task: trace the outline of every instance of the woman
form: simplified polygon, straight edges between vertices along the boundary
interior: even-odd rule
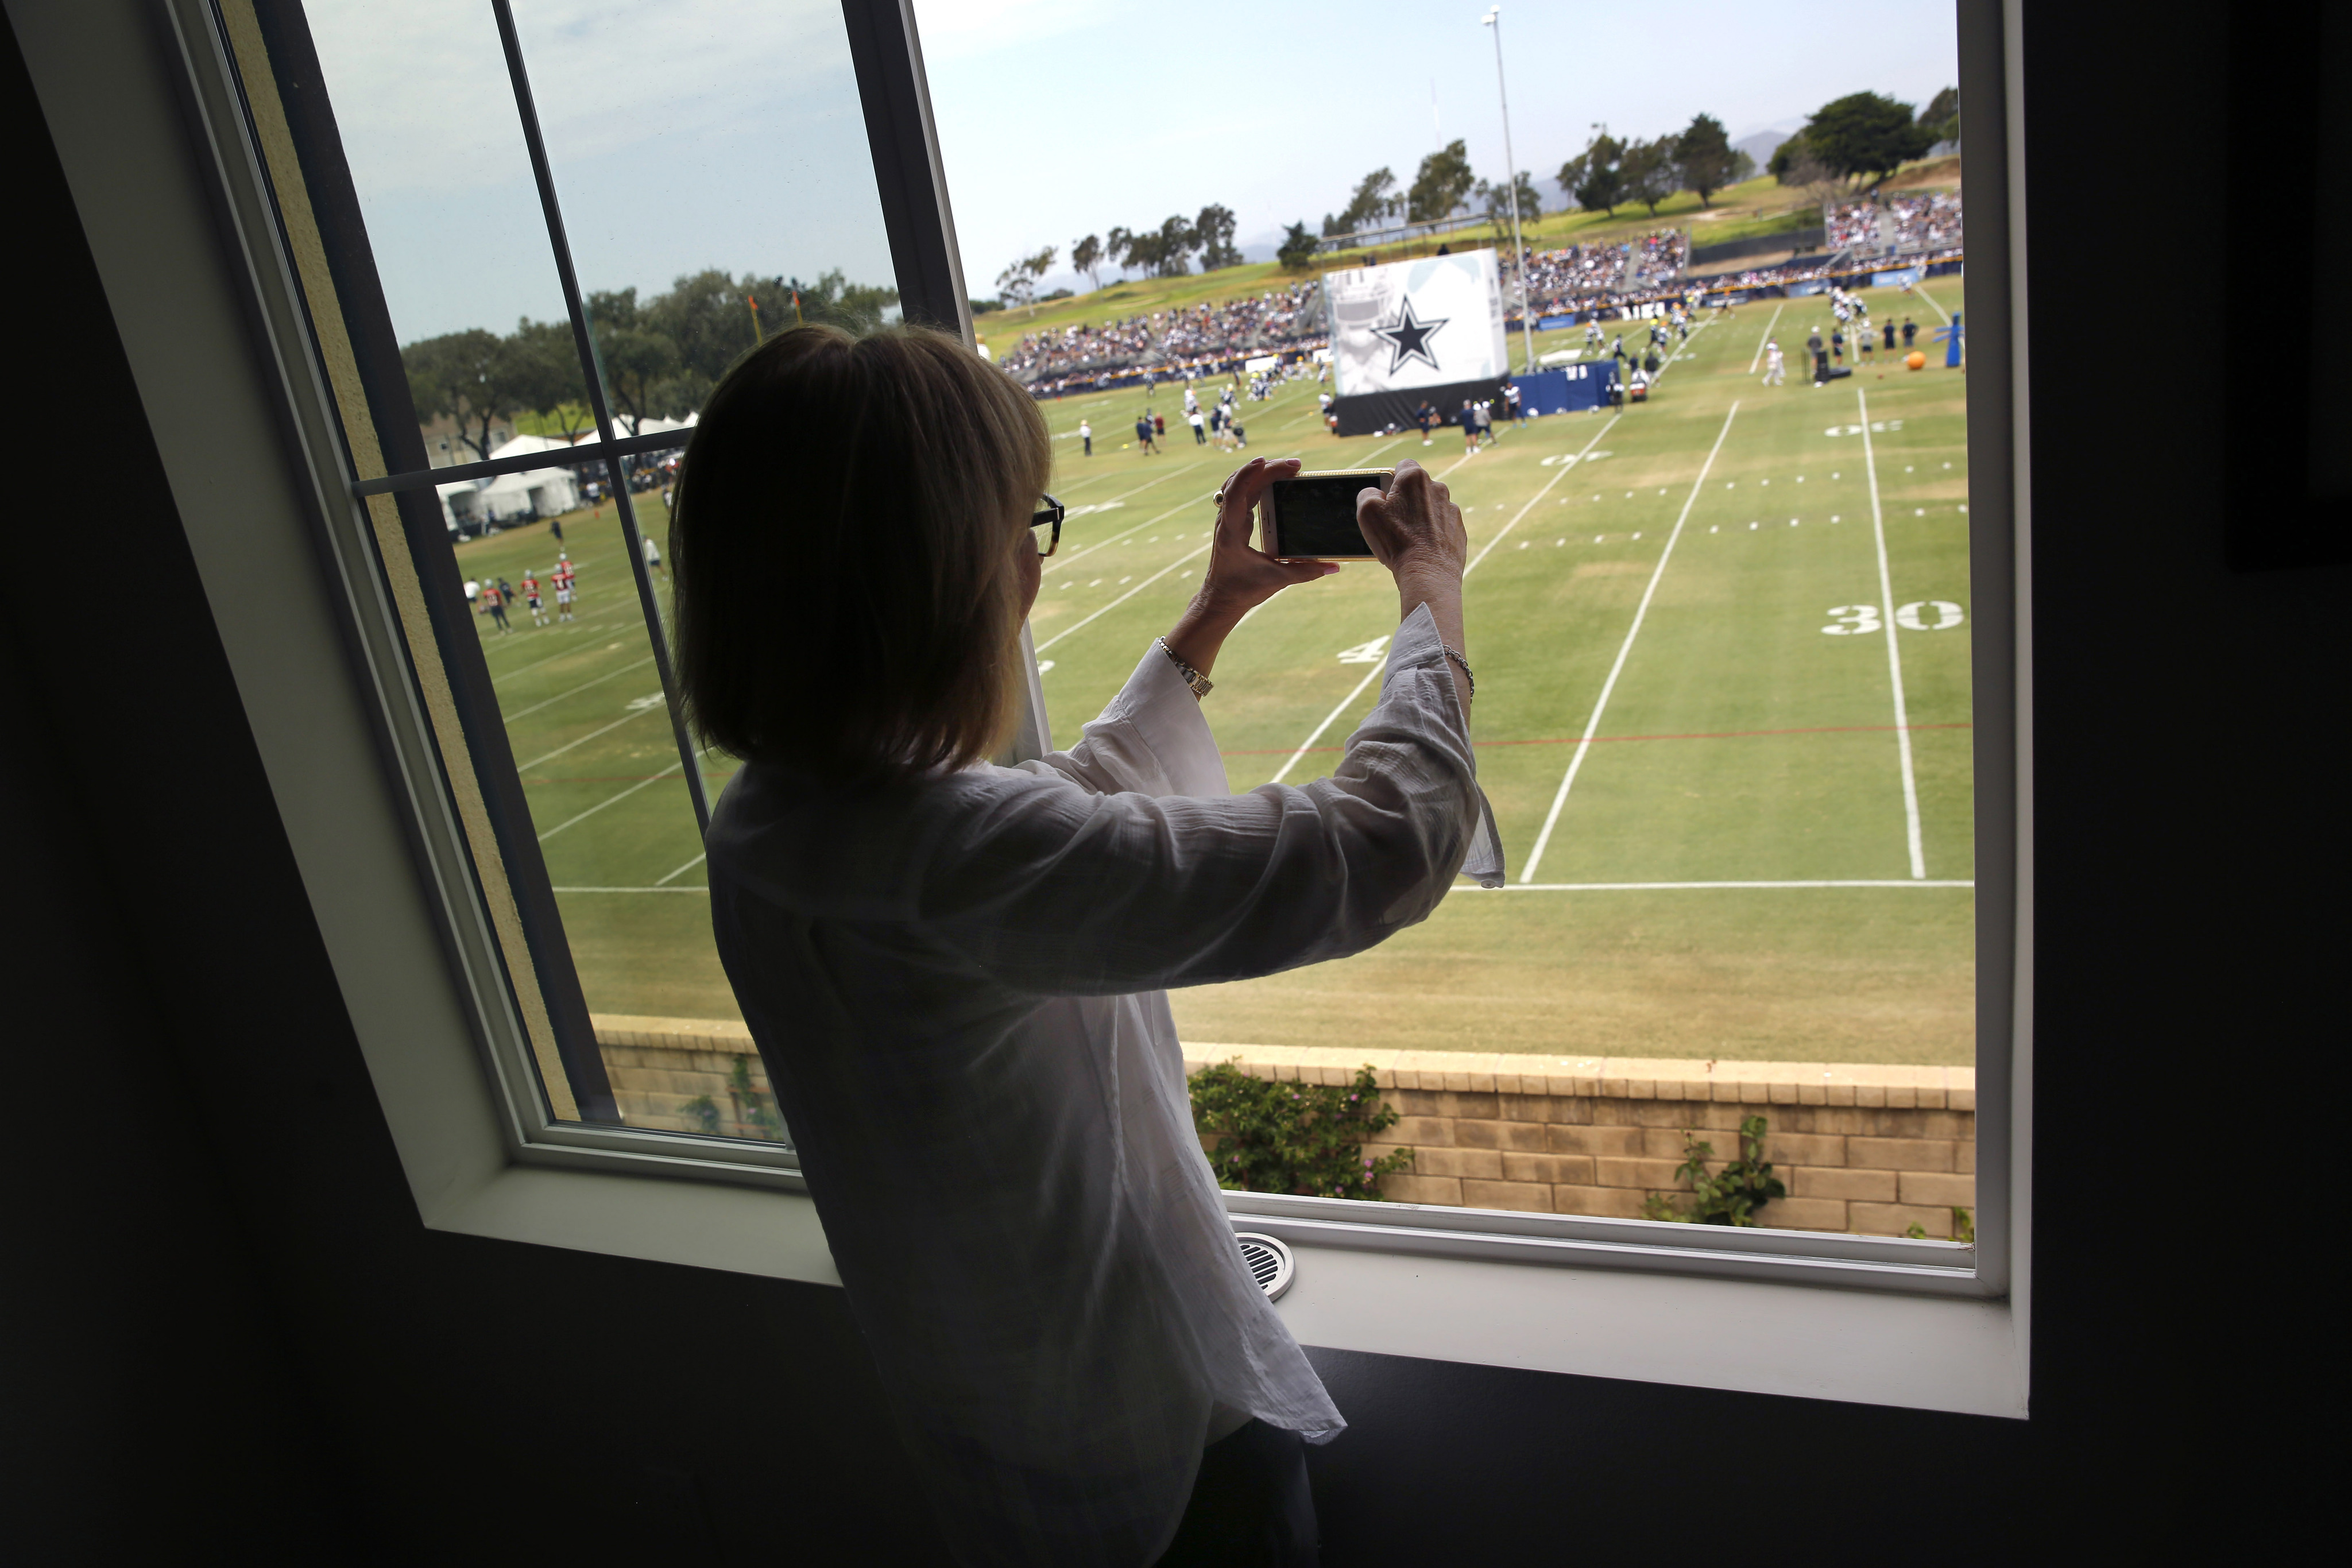
[[[810,326],[760,347],[714,391],[691,442],[671,531],[678,663],[691,717],[708,741],[748,759],[720,800],[707,841],[717,944],[789,1124],[845,1286],[943,1531],[967,1563],[1312,1563],[1314,1533],[1300,1443],[1332,1437],[1345,1424],[1241,1260],[1195,1132],[1165,987],[1244,978],[1361,950],[1430,913],[1478,838],[1477,875],[1502,874],[1475,779],[1462,636],[1463,522],[1443,487],[1412,465],[1358,501],[1363,529],[1397,580],[1402,613],[1381,702],[1331,779],[1233,797],[1199,705],[1225,635],[1260,601],[1337,568],[1275,560],[1248,545],[1251,507],[1296,463],[1248,463],[1221,490],[1204,586],[1074,749],[1015,767],[991,766],[1025,673],[1020,634],[1059,523],[1032,519],[1051,465],[1047,431],[1027,394],[948,337],[908,329],[863,338]]]

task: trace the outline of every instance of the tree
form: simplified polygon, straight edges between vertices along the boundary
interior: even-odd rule
[[[1584,211],[1604,211],[1613,216],[1614,206],[1627,199],[1621,165],[1626,151],[1625,144],[1611,137],[1601,126],[1584,152],[1563,164],[1558,175],[1559,184],[1572,194]]]
[[[1202,271],[1206,272],[1240,264],[1244,257],[1232,242],[1237,221],[1233,212],[1220,204],[1203,207],[1190,227],[1202,249]]]
[[[1172,214],[1163,222],[1157,235],[1158,268],[1161,276],[1183,275],[1189,272],[1188,256],[1192,251],[1200,247],[1202,241],[1190,224],[1180,214]]]
[[[1832,210],[1851,193],[1847,180],[1821,161],[1809,147],[1801,147],[1793,157],[1786,162],[1779,172],[1779,180],[1783,186],[1801,189],[1822,208],[1825,225]]]
[[[1121,258],[1123,267],[1131,267],[1149,277],[1156,275],[1165,256],[1165,245],[1160,230],[1148,230],[1127,235],[1127,243]]]
[[[1810,152],[1801,131],[1778,144],[1767,162],[1767,170],[1781,185],[1796,185],[1804,183],[1791,177],[1791,172],[1801,161],[1818,162]]]
[[[900,301],[897,287],[850,284],[839,269],[828,269],[813,284],[803,283],[795,277],[771,284],[791,297],[803,320],[828,322],[859,333],[874,330],[881,324],[885,308]],[[1047,250],[1045,266],[1050,269],[1052,251]]]
[[[1407,216],[1412,222],[1431,222],[1451,215],[1471,192],[1475,183],[1467,156],[1465,141],[1458,140],[1423,157],[1406,198]]]
[[[1675,140],[1662,136],[1654,140],[1635,141],[1626,146],[1622,164],[1622,199],[1642,202],[1654,218],[1658,204],[1681,188],[1682,182],[1674,156]]]
[[[1935,141],[1958,143],[1960,140],[1960,103],[1956,88],[1948,87],[1940,90],[1918,114],[1917,123],[1934,135]]]
[[[1500,234],[1508,228],[1512,215],[1511,204],[1512,189],[1511,185],[1492,183],[1482,180],[1475,184],[1475,193],[1482,204],[1487,219]],[[1529,172],[1520,171],[1516,179],[1518,215],[1524,224],[1541,214],[1540,201]]]
[[[1091,234],[1073,242],[1070,253],[1070,261],[1073,267],[1089,277],[1097,290],[1100,289],[1099,268],[1106,258],[1101,241]]]
[[[646,328],[635,288],[589,295],[585,303],[604,378],[615,405],[615,413],[632,436],[638,434],[645,420],[667,414],[657,394],[672,381],[680,367],[677,346],[662,335]]]
[[[529,401],[518,394],[521,366],[506,340],[485,329],[474,329],[420,340],[403,348],[402,358],[416,413],[425,419],[447,415],[457,426],[457,439],[472,451],[472,461],[488,458],[492,424]]]
[[[1923,154],[1936,139],[1934,131],[1915,121],[1910,106],[1878,94],[1862,92],[1831,101],[1809,118],[1801,134],[1813,156],[1836,174],[1845,177],[1889,175],[1906,161]]]
[[[1033,255],[1016,259],[996,279],[1001,294],[1008,304],[1027,304],[1033,298],[1037,282],[1053,267],[1057,253],[1055,247],[1046,246]]]
[[[1114,226],[1106,231],[1105,256],[1118,270],[1122,277],[1130,265],[1134,265],[1129,258],[1133,250],[1135,237],[1126,228]]]
[[[1698,194],[1703,207],[1708,206],[1710,195],[1734,182],[1738,155],[1730,148],[1723,123],[1712,116],[1699,113],[1675,141],[1672,152],[1683,184]]]
[[[588,402],[574,336],[569,322],[541,322],[523,318],[503,347],[509,364],[509,382],[519,403],[558,429],[566,441],[575,441],[593,428],[593,417]]]
[[[676,278],[671,288],[645,304],[642,324],[670,340],[678,352],[681,375],[691,375],[707,387],[715,384],[737,359],[756,345],[755,329],[748,300],[758,296],[758,279],[747,279],[743,286],[726,272],[713,268]],[[772,301],[789,308],[782,279],[772,279]]]
[[[1360,181],[1348,204],[1339,215],[1337,232],[1342,234],[1358,232],[1378,219],[1394,212],[1402,199],[1396,194],[1396,180],[1390,169],[1383,167],[1370,172]]]
[[[1302,221],[1286,226],[1284,237],[1276,253],[1276,258],[1283,267],[1289,270],[1307,270],[1319,248],[1318,242]]]

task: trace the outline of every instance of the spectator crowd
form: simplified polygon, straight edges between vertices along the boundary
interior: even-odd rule
[[[1077,323],[1057,331],[1027,335],[1000,361],[1004,369],[1037,392],[1055,392],[1145,368],[1160,376],[1225,370],[1240,358],[1324,344],[1328,335],[1319,282],[1308,281],[1257,295],[1094,324]]]
[[[1867,250],[1883,246],[1899,253],[1957,248],[1962,245],[1961,197],[1956,193],[1922,193],[1836,206],[1830,211],[1825,225],[1827,243],[1832,250],[1850,248]]]
[[[1579,245],[1561,250],[1534,252],[1529,255],[1528,278],[1528,298],[1537,315],[1549,315],[1617,305],[1634,293],[1645,295],[1666,289],[1679,280],[1688,262],[1688,238],[1681,230],[1661,230],[1625,243]]]

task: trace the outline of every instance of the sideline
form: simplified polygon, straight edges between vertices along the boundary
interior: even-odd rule
[[[1725,423],[1696,477],[1643,596],[1625,639],[1605,681],[1583,733],[1588,742],[1598,735],[1602,716],[1693,507],[1733,423],[1740,402],[1735,400],[1727,413]],[[1575,751],[1519,880],[1522,884],[1532,884],[1536,873],[1582,764],[1593,750],[1590,745],[1581,745]]]
[[[1375,662],[1363,678],[1287,758],[1269,782],[1280,784],[1296,764],[1314,748],[1317,742],[1356,702],[1368,686],[1386,670],[1385,659]],[[1499,540],[1561,479],[1575,469],[1574,462],[1560,465],[1548,483],[1536,493],[1464,570],[1465,580]],[[1577,455],[1580,459],[1594,446],[1623,415],[1619,413],[1612,415]],[[1470,459],[1466,455],[1439,475],[1440,480]]]
[[[1882,595],[1881,610],[1892,685],[1906,814],[1910,874],[1915,880],[1926,877],[1921,821],[1892,591],[1891,578],[1865,393],[1857,387],[1860,426],[1864,452]]]

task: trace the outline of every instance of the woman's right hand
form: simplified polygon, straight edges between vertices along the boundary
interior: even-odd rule
[[[1387,490],[1368,486],[1357,497],[1357,519],[1363,537],[1379,560],[1390,569],[1402,589],[1409,578],[1422,580],[1426,587],[1460,583],[1466,556],[1466,532],[1462,512],[1452,503],[1448,488],[1409,458],[1400,463]]]

